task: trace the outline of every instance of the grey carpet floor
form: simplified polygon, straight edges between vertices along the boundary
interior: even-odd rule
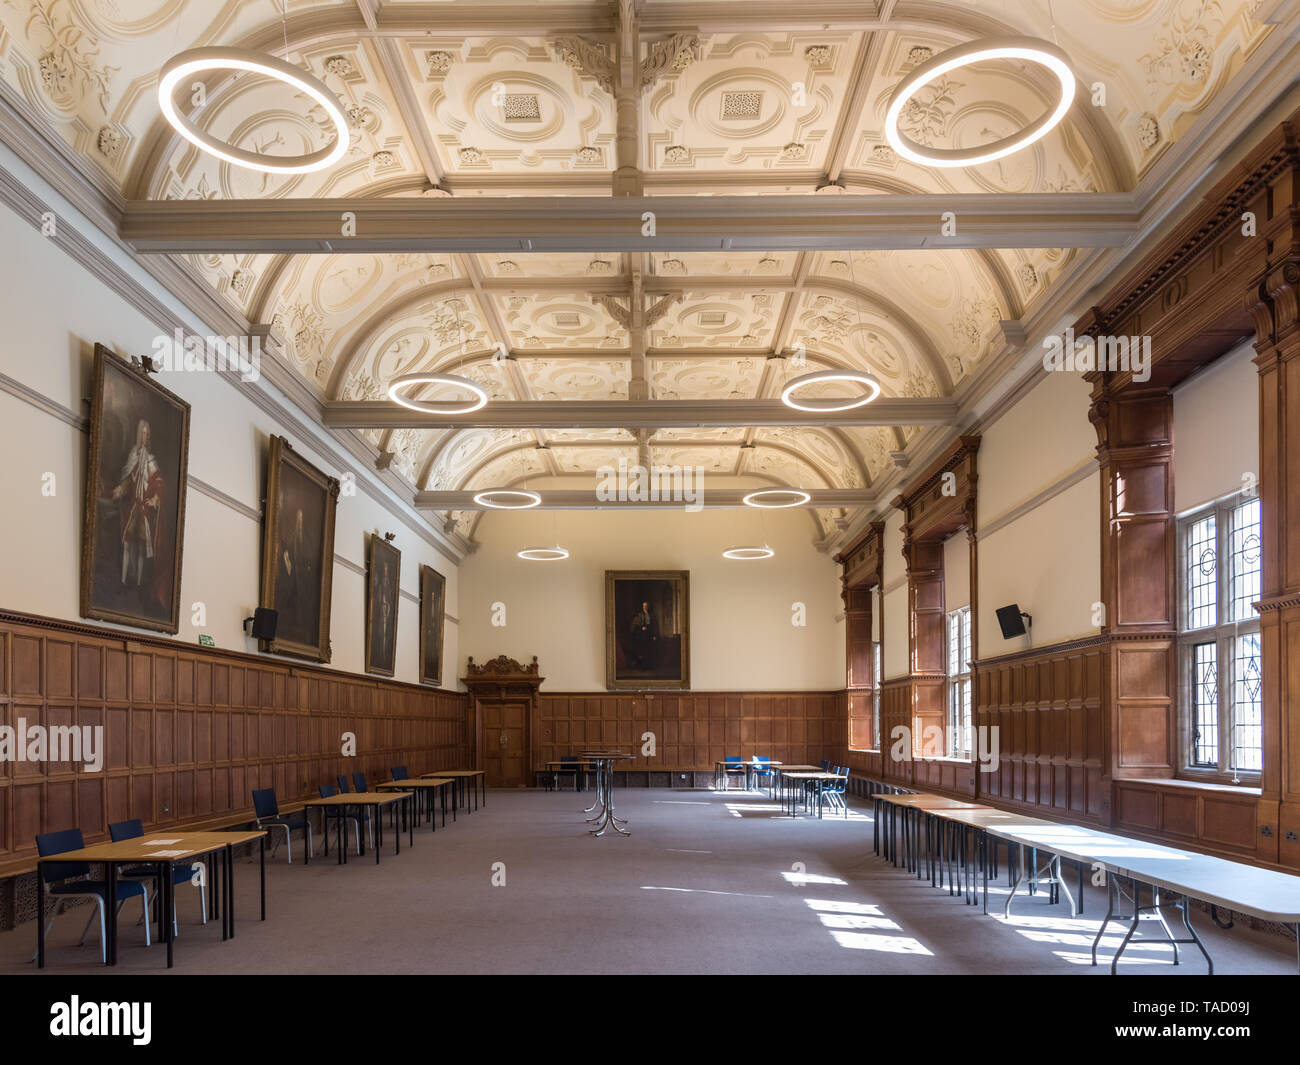
[[[489,792],[487,805],[434,833],[417,828],[414,847],[394,856],[390,839],[378,867],[370,854],[338,867],[333,854],[303,867],[298,839],[292,867],[281,852],[268,866],[268,921],[257,921],[257,864],[236,860],[237,936],[223,944],[217,923],[199,926],[197,890],[180,887],[182,930],[176,945],[176,973],[328,974],[333,973],[655,973],[1104,974],[1110,967],[1088,965],[1089,948],[1105,906],[1104,892],[1088,888],[1084,914],[1071,919],[1067,905],[1048,905],[1044,896],[1017,898],[1010,921],[987,915],[872,856],[870,806],[853,802],[850,818],[788,818],[758,793],[655,790],[619,791],[617,813],[629,819],[630,837],[589,837],[581,810],[592,794],[563,791]],[[1193,916],[1220,973],[1295,973],[1295,944],[1242,926],[1222,932],[1201,912]],[[59,917],[48,947],[47,972],[101,973],[95,932],[81,949],[75,945],[88,910]],[[1206,968],[1195,948],[1183,948],[1180,966],[1147,925],[1122,962],[1124,971],[1200,975]],[[123,916],[118,973],[166,971],[161,947],[146,949],[131,904]],[[0,935],[0,972],[33,972],[34,924]],[[1114,924],[1102,947],[1107,962],[1124,929]],[[1001,913],[1005,880],[989,900]]]

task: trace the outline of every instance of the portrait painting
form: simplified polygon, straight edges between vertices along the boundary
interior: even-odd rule
[[[83,528],[80,598],[81,616],[174,634],[178,631],[190,416],[190,406],[134,365],[99,344],[95,345]]]
[[[689,571],[605,571],[607,688],[612,689],[689,689]]]
[[[330,661],[330,609],[334,552],[335,515],[340,483],[300,457],[286,438],[271,437],[263,537],[261,605],[278,611],[275,638],[260,641],[261,651],[293,655],[323,662]]]
[[[441,684],[445,607],[445,577],[431,567],[422,564],[420,571],[420,683],[438,686]]]
[[[367,583],[365,639],[365,671],[392,677],[395,673],[396,643],[400,594],[400,574],[401,552],[378,534],[371,534]]]

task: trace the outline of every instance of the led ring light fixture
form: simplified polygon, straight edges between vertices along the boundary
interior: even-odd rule
[[[748,506],[761,509],[784,509],[802,506],[811,501],[811,494],[803,490],[788,488],[772,488],[749,493],[743,497],[742,502]]]
[[[909,72],[891,95],[884,123],[885,138],[897,154],[915,163],[937,167],[962,167],[978,165],[1007,156],[1039,140],[1059,124],[1072,105],[1076,90],[1076,81],[1065,53],[1050,42],[1028,37],[1000,37],[974,41],[943,52]],[[1007,59],[1024,60],[1047,68],[1059,80],[1060,94],[1056,107],[1019,132],[993,142],[963,149],[940,149],[921,144],[901,133],[899,121],[904,109],[921,89],[954,70],[985,61]]]
[[[871,375],[861,371],[849,370],[824,370],[803,375],[789,382],[783,391],[781,399],[784,404],[797,410],[814,413],[831,413],[852,410],[870,403],[881,394],[881,387],[878,381]],[[864,395],[853,399],[806,400],[802,403],[796,401],[795,393],[809,385],[836,381],[864,384],[868,390]]]
[[[724,558],[735,560],[759,560],[773,557],[775,553],[771,546],[739,546],[729,548],[722,553]]]
[[[509,510],[529,509],[540,505],[542,501],[540,494],[530,490],[491,489],[477,493],[473,498],[475,503],[488,509]]]
[[[202,150],[234,165],[270,173],[305,173],[324,169],[341,160],[349,148],[350,138],[347,122],[339,102],[321,81],[297,67],[278,58],[255,51],[222,47],[203,47],[178,54],[168,61],[161,70],[158,94],[162,114],[178,133]],[[314,152],[296,156],[271,156],[242,149],[210,135],[176,109],[175,92],[190,78],[210,71],[249,72],[277,80],[305,94],[323,109],[335,130],[331,144]]]
[[[397,377],[390,382],[388,389],[388,398],[399,405],[418,412],[439,415],[453,415],[470,413],[483,408],[488,403],[488,395],[485,389],[476,382],[456,375],[431,373],[416,373]],[[475,396],[474,405],[439,405],[407,398],[402,393],[410,387],[429,384],[450,386],[467,390]]]
[[[569,555],[569,551],[556,545],[555,547],[542,547],[525,549],[518,552],[518,557],[525,560],[542,561],[551,561],[567,559]]]

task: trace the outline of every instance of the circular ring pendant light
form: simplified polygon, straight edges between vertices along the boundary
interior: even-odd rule
[[[518,552],[518,558],[534,561],[554,561],[566,559],[570,557],[568,550],[558,546],[551,547],[528,548]]]
[[[480,384],[458,375],[431,373],[414,373],[393,378],[388,387],[388,398],[399,405],[418,412],[437,415],[454,415],[470,413],[483,408],[488,403],[488,393]],[[467,406],[462,403],[454,405],[436,404],[410,399],[402,394],[406,389],[429,384],[450,386],[467,390],[475,396],[472,406]]]
[[[809,373],[791,380],[782,391],[781,399],[784,404],[797,410],[813,413],[831,413],[847,411],[869,404],[881,395],[881,386],[874,376],[863,371],[834,369]],[[858,398],[795,401],[795,393],[811,385],[825,382],[845,382],[863,384],[868,391]]]
[[[221,47],[203,47],[177,54],[165,64],[160,75],[158,97],[162,115],[178,133],[200,149],[233,165],[270,173],[305,173],[325,169],[342,159],[351,144],[348,124],[339,102],[323,83],[298,67],[276,57],[250,50]],[[263,75],[281,82],[306,95],[323,109],[334,128],[333,141],[317,151],[297,156],[270,156],[237,147],[208,134],[176,108],[175,93],[188,78],[211,71],[246,72]]]
[[[945,51],[908,72],[891,96],[884,123],[885,138],[898,155],[915,163],[936,167],[966,167],[993,161],[1018,151],[1042,138],[1064,119],[1075,98],[1076,81],[1065,53],[1054,44],[1031,37],[998,37],[973,41]],[[1048,69],[1059,81],[1060,95],[1055,107],[1019,132],[993,142],[963,149],[937,149],[918,143],[900,132],[899,121],[905,107],[921,89],[951,71],[985,61],[1016,59],[1038,64]]]
[[[773,557],[775,553],[773,548],[764,544],[763,546],[737,546],[726,549],[722,553],[724,558],[734,560],[760,560]]]
[[[542,501],[541,495],[531,490],[492,489],[478,492],[473,498],[475,503],[488,509],[509,510],[530,509],[540,505]]]
[[[800,489],[788,488],[773,488],[751,492],[744,496],[742,501],[745,505],[761,509],[784,509],[802,506],[811,502],[811,494]]]

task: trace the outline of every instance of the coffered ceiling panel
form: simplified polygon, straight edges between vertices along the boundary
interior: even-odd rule
[[[850,93],[854,54],[860,35],[746,33],[712,36],[700,47],[700,58],[659,82],[647,98],[643,145],[647,167],[657,171],[768,170],[824,168],[836,121]]]
[[[1272,27],[1261,22],[1261,0],[902,1],[862,7],[859,19],[817,18],[816,0],[781,17],[750,3],[578,0],[202,0],[3,0],[0,4],[0,94],[78,161],[107,197],[193,201],[322,197],[497,197],[532,196],[1005,193],[1023,196],[1134,191],[1210,107],[1234,98]],[[530,253],[523,247],[491,254],[190,255],[185,265],[251,323],[272,328],[273,353],[317,401],[382,399],[392,378],[419,369],[464,374],[499,401],[773,399],[795,374],[838,366],[871,371],[889,397],[950,397],[976,386],[1026,321],[1087,254],[1072,249],[976,250]],[[889,473],[917,427],[863,428],[362,431],[381,463],[415,487],[443,490],[502,486],[540,477],[583,479],[620,458],[696,466],[752,482],[861,489]],[[882,127],[889,96],[907,71],[951,46],[1005,32],[1054,40],[1070,56],[1080,93],[1065,123],[1027,150],[977,168],[929,168],[897,158]],[[342,103],[348,126],[347,155],[327,171],[273,176],[231,166],[193,148],[162,120],[156,98],[158,71],[173,54],[206,44],[244,47],[279,56],[317,76]],[[959,69],[919,92],[900,122],[908,136],[934,147],[964,147],[1013,133],[1052,105],[1051,87],[1034,66],[1004,61]],[[244,148],[283,155],[321,149],[330,133],[325,114],[304,97],[264,76],[209,76],[194,118],[206,131]],[[819,535],[830,535],[847,514],[816,511]],[[456,512],[446,517],[465,534],[478,518]]]

